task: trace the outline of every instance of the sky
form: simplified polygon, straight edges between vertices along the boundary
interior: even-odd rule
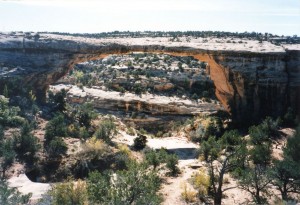
[[[94,33],[116,31],[181,31],[205,31],[210,30],[214,31],[249,32],[266,32],[281,35],[296,35],[300,36],[300,0],[0,0],[0,31],[52,31],[76,33]]]

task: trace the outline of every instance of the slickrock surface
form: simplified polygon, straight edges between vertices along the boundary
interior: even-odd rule
[[[188,115],[196,115],[200,113],[210,113],[223,108],[215,102],[207,103],[209,102],[198,102],[192,101],[188,99],[184,99],[176,97],[171,97],[148,94],[136,95],[132,93],[126,93],[121,95],[119,92],[111,91],[106,91],[98,89],[90,88],[84,88],[83,90],[75,86],[55,85],[57,86],[52,86],[52,90],[59,90],[64,89],[68,91],[67,97],[69,102],[76,103],[92,102],[93,106],[96,108],[110,110],[139,111],[154,114],[165,114]]]

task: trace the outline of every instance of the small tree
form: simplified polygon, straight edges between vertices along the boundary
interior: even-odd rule
[[[241,188],[251,194],[256,204],[263,204],[267,203],[267,201],[265,195],[268,194],[268,189],[270,185],[271,179],[269,176],[269,169],[265,169],[267,168],[261,165],[257,164],[252,167],[248,167],[244,170],[242,172],[240,177],[239,184],[240,188]]]
[[[252,148],[250,151],[250,155],[252,161],[253,159],[254,164],[268,165],[270,163],[271,159],[271,151],[272,153],[271,141],[269,137],[269,132],[263,124],[261,124],[257,126],[253,126],[249,128],[250,142]]]
[[[281,194],[282,200],[289,200],[289,193],[300,193],[300,174],[299,172],[300,168],[300,164],[296,162],[289,158],[289,157],[285,156],[283,160],[275,160],[273,169],[271,171],[271,177],[272,181],[271,183],[279,190]]]
[[[210,177],[210,181],[212,193],[215,205],[221,205],[223,193],[224,192],[234,187],[224,189],[223,186],[224,175],[229,172],[233,171],[239,167],[240,167],[243,161],[246,147],[243,139],[239,136],[236,138],[240,142],[231,144],[226,140],[222,140],[222,138],[217,141],[215,137],[211,136],[207,141],[202,143],[200,149],[200,153],[208,164],[209,171]],[[223,137],[226,138],[226,136]]]
[[[58,92],[55,94],[54,94],[51,92],[48,93],[49,98],[49,102],[53,105],[53,108],[54,112],[64,112],[66,109],[66,97],[67,93],[65,89],[62,89],[62,90]]]
[[[155,152],[157,151],[152,150],[151,151],[146,153],[146,160],[150,166],[151,165],[152,165],[154,170],[159,166],[161,162],[157,153]]]
[[[140,150],[145,148],[146,146],[147,141],[147,137],[143,135],[140,135],[139,133],[138,138],[137,136],[134,140],[134,145],[133,145],[136,150]]]
[[[59,114],[57,115],[47,123],[46,127],[45,138],[46,141],[45,142],[46,144],[50,142],[54,137],[65,137],[67,134],[67,128],[65,123],[64,116],[61,114]]]
[[[283,160],[274,160],[274,167],[271,172],[273,181],[272,180],[272,184],[275,185],[280,192],[283,200],[288,200],[289,198],[288,193],[300,193],[300,159],[299,155],[300,145],[300,127],[298,127],[293,137],[288,138],[286,146],[283,150]]]
[[[26,161],[24,162],[30,163],[34,161],[35,154],[36,154],[40,147],[40,146],[38,143],[38,139],[34,136],[31,134],[31,130],[30,126],[27,122],[22,126],[21,131],[21,133],[16,135],[14,135],[13,140],[14,150],[16,151],[17,155],[17,157],[22,161]]]
[[[178,159],[177,155],[173,154],[169,155],[168,155],[166,159],[166,166],[169,170],[169,174],[172,176],[177,176],[180,171],[177,165],[178,165]]]
[[[51,197],[51,204],[54,205],[63,205],[61,204],[68,205],[84,205],[88,204],[88,200],[87,193],[86,184],[84,181],[78,180],[80,181],[74,182],[70,181],[61,183],[59,183],[52,185],[51,189],[48,193]]]
[[[68,149],[66,144],[63,140],[62,138],[56,137],[55,138],[51,140],[49,144],[47,145],[46,150],[49,157],[58,157],[62,155],[66,154],[67,150]]]
[[[87,180],[87,187],[88,197],[90,202],[96,204],[104,204],[105,202],[108,203],[110,196],[111,198],[109,191],[110,193],[110,185],[111,181],[110,179],[111,177],[109,173],[105,172],[102,174],[99,172],[91,172]]]
[[[105,120],[100,123],[98,128],[95,134],[95,135],[97,139],[101,139],[105,142],[107,143],[111,143],[111,140],[113,136],[116,132],[116,125],[115,125],[113,120],[110,118]]]
[[[94,111],[93,107],[91,103],[84,103],[84,104],[80,106],[77,114],[78,118],[78,121],[81,126],[85,126],[88,129],[91,125],[91,121],[96,118],[97,114]]]
[[[19,111],[20,113],[20,108],[18,107],[13,106],[9,106],[9,99],[2,96],[0,96],[0,124],[3,126],[14,126],[14,127],[18,126],[24,122],[24,120],[22,117],[18,116]]]
[[[267,127],[264,122],[257,126],[253,126],[249,128],[250,140],[250,149],[246,150],[247,157],[245,158],[244,165],[243,169],[239,172],[239,186],[243,189],[251,194],[255,202],[259,204],[266,203],[266,196],[268,193],[268,188],[271,182],[270,172],[269,165],[270,167],[272,149],[271,151],[270,131]]]
[[[162,163],[166,163],[169,156],[169,155],[165,149],[163,148],[161,148],[161,149],[157,151],[155,150],[151,150],[145,153],[146,161],[149,165],[152,165],[154,170]]]

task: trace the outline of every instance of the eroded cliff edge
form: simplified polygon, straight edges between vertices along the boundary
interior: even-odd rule
[[[205,42],[200,38],[187,40],[183,38],[178,42],[171,42],[166,38],[125,38],[95,39],[47,34],[36,37],[21,35],[15,35],[1,34],[0,39],[0,75],[1,79],[17,76],[21,77],[23,83],[31,85],[35,90],[39,99],[43,101],[47,87],[66,74],[76,63],[105,57],[110,54],[125,53],[136,51],[165,53],[173,55],[192,56],[197,59],[208,63],[207,70],[215,84],[217,97],[225,107],[232,115],[235,121],[258,119],[267,115],[278,116],[286,112],[287,108],[292,107],[300,116],[300,51],[299,46],[288,47],[276,46],[267,42],[260,43],[255,41],[244,40],[238,44],[222,42],[212,38]]]

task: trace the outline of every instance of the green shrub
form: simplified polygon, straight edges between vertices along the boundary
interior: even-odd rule
[[[59,137],[55,137],[55,138],[51,140],[49,144],[46,146],[46,150],[49,157],[60,157],[58,156],[62,155],[66,154],[67,150],[68,149],[66,144],[63,140],[63,139]]]
[[[111,143],[111,139],[116,132],[116,126],[111,118],[106,120],[102,121],[99,126],[95,134],[96,138],[99,139],[100,139],[107,143]]]
[[[177,166],[178,162],[178,158],[177,155],[173,154],[172,154],[168,155],[168,156],[166,160],[166,166],[169,170],[169,174],[172,176],[177,176],[180,171],[178,167]]]
[[[76,114],[78,121],[81,126],[85,126],[88,129],[91,125],[92,120],[96,118],[97,116],[97,115],[94,111],[93,105],[90,103],[84,103],[83,105],[79,106],[79,109],[77,110],[77,114]]]
[[[189,132],[191,141],[196,142],[203,142],[201,141],[206,140],[210,137],[208,136],[215,136],[219,137],[222,133],[223,131],[223,127],[221,119],[217,117],[210,117],[206,119],[207,123],[199,124],[196,130]]]
[[[84,156],[85,158],[94,159],[99,159],[106,155],[110,152],[109,146],[102,140],[97,139],[95,136],[86,141],[83,145],[82,147],[82,151],[78,154],[81,156]]]
[[[156,137],[161,138],[163,136],[163,132],[161,131],[159,131],[156,133]]]
[[[85,128],[87,127],[80,127],[79,132],[79,138],[83,140],[87,139],[91,136],[90,135],[87,129]]]
[[[86,184],[84,181],[78,180],[80,181],[75,182],[71,182],[71,181],[67,182],[59,183],[52,185],[51,189],[48,193],[51,197],[51,204],[54,205],[84,205],[88,204],[88,198]]]
[[[114,162],[112,166],[112,168],[113,168],[117,170],[123,170],[129,168],[127,167],[129,160],[130,162],[130,159],[129,154],[128,154],[124,152],[121,152],[117,153],[114,157]]]
[[[53,138],[58,137],[63,137],[67,136],[67,126],[65,122],[64,116],[61,114],[59,114],[57,115],[47,123],[46,128],[45,137],[46,143],[50,142]]]
[[[226,147],[226,149],[230,151],[232,150],[234,146],[236,146],[240,144],[242,140],[242,137],[237,130],[229,130],[231,131],[226,131],[222,136],[221,138],[222,142]]]
[[[194,100],[196,100],[200,97],[195,93],[194,93],[191,98]]]
[[[20,109],[19,107],[9,106],[9,99],[2,96],[0,96],[0,124],[4,126],[11,126],[16,127],[23,124],[25,121],[25,119],[19,116],[18,115],[20,111]]]
[[[270,163],[271,159],[272,150],[271,139],[272,132],[268,125],[267,126],[267,122],[264,122],[256,126],[252,126],[249,128],[250,142],[253,147],[250,151],[250,157],[253,161],[254,164],[268,165]]]
[[[222,145],[218,142],[214,136],[210,136],[207,141],[203,141],[199,150],[200,155],[203,156],[204,160],[208,162],[209,161],[215,159],[217,159],[220,154],[221,146]]]
[[[134,145],[133,145],[136,150],[140,150],[145,148],[146,146],[147,141],[147,137],[143,135],[137,135],[139,136],[135,138],[134,141]]]
[[[159,165],[160,165],[161,161],[159,157],[159,155],[156,151],[152,150],[150,151],[145,154],[146,160],[149,165],[153,166],[154,171]]]
[[[147,133],[148,132],[144,129],[142,127],[139,131],[142,135],[146,135]]]
[[[145,153],[146,162],[150,165],[152,165],[155,170],[161,163],[166,163],[167,161],[168,156],[169,156],[166,150],[167,149],[162,148],[161,149],[157,151],[158,150],[146,150]]]
[[[78,138],[80,135],[80,126],[78,124],[74,123],[70,124],[67,128],[67,135],[71,137]]]
[[[21,131],[21,133],[17,135],[14,135],[13,139],[13,143],[14,149],[16,152],[19,159],[26,162],[33,162],[35,159],[35,155],[38,151],[40,147],[38,140],[35,136],[31,134],[31,129],[28,123],[25,123],[22,128]]]
[[[127,164],[128,169],[126,170],[118,171],[114,173],[110,172],[98,173],[100,172],[91,172],[88,178],[87,184],[89,200],[91,204],[101,204],[105,205],[114,204],[149,204],[149,202],[154,205],[161,204],[162,200],[160,196],[158,196],[157,192],[160,186],[160,180],[156,172],[148,170],[146,165],[132,161]]]
[[[53,92],[49,91],[48,93],[49,101],[52,105],[53,107],[53,111],[56,112],[61,112],[61,113],[65,111],[66,109],[66,97],[67,93],[65,89],[62,89],[62,90],[58,92],[55,95]]]
[[[13,141],[10,139],[6,139],[8,140],[2,140],[1,144],[0,145],[0,167],[2,172],[2,176],[3,178],[5,177],[5,173],[7,169],[11,166],[14,161],[16,153],[15,152],[13,148]]]
[[[133,128],[131,127],[130,126],[127,130],[127,134],[132,136],[135,135],[135,132]]]

